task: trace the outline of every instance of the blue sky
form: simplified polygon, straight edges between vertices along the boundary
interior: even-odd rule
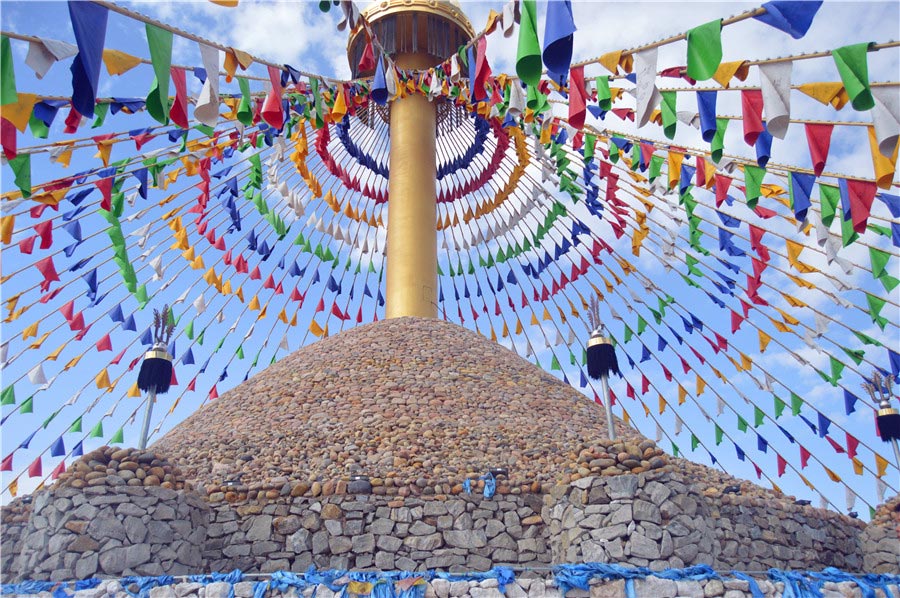
[[[611,279],[610,271],[619,275],[625,283],[608,295],[601,313],[615,337],[623,340],[625,324],[635,331],[638,314],[649,324],[642,337],[620,348],[620,363],[626,364],[625,352],[637,362],[637,370],[625,370],[625,380],[614,380],[612,386],[640,432],[654,439],[662,431],[662,446],[669,451],[674,441],[683,455],[707,464],[711,462],[702,447],[690,453],[691,433],[695,434],[730,473],[753,480],[757,479],[750,461],[739,462],[728,439],[717,448],[713,439],[713,423],[718,422],[726,434],[746,450],[747,457],[760,465],[787,493],[819,500],[791,472],[778,480],[774,472],[776,450],[799,469],[797,446],[791,444],[770,420],[756,430],[752,428],[754,403],[771,416],[773,393],[759,388],[753,378],[766,383],[763,368],[775,385],[775,393],[786,401],[793,391],[809,403],[802,413],[815,423],[813,407],[830,416],[836,429],[839,425],[887,457],[891,451],[873,436],[871,411],[861,406],[854,415],[844,416],[842,390],[826,383],[809,367],[800,367],[794,353],[823,371],[828,371],[828,354],[835,354],[852,365],[837,345],[855,349],[866,348],[866,359],[886,368],[887,360],[885,348],[864,347],[852,333],[855,329],[889,346],[897,347],[897,292],[882,314],[891,322],[883,333],[858,309],[840,307],[827,293],[865,308],[864,288],[883,295],[877,282],[856,267],[849,275],[835,265],[829,265],[815,243],[815,235],[804,238],[788,220],[764,221],[769,240],[782,236],[796,240],[809,247],[800,258],[826,273],[810,277],[817,289],[800,289],[775,270],[780,269],[795,274],[784,259],[775,256],[764,280],[770,285],[762,294],[772,301],[780,299],[774,290],[784,290],[835,321],[814,345],[825,348],[824,352],[808,346],[795,334],[777,334],[769,323],[756,312],[754,321],[775,338],[765,353],[759,356],[756,330],[746,322],[739,332],[732,336],[729,311],[714,309],[704,293],[686,286],[681,276],[685,269],[682,255],[670,273],[658,257],[663,250],[659,242],[666,229],[686,237],[687,228],[668,219],[669,208],[660,207],[649,215],[652,233],[639,257],[632,256],[630,238],[615,241],[607,224],[590,215],[582,204],[572,205],[569,199],[555,191],[551,180],[535,209],[541,220],[550,198],[557,198],[595,234],[609,241],[619,255],[639,269],[640,276],[624,276],[620,267],[610,258],[546,305],[553,314],[553,322],[541,320],[544,307],[535,302],[527,308],[519,308],[521,291],[531,299],[532,289],[519,265],[478,272],[474,278],[486,296],[478,298],[473,279],[467,279],[472,301],[464,299],[461,307],[468,325],[489,336],[493,327],[499,337],[504,323],[513,331],[517,317],[525,328],[524,334],[501,338],[500,342],[526,355],[531,344],[533,357],[546,369],[555,355],[562,367],[561,375],[577,385],[580,371],[569,362],[570,352],[579,357],[588,333],[585,323],[570,317],[564,325],[556,314],[559,308],[569,313],[568,300],[580,307],[579,294],[587,298],[591,292],[590,282],[604,289],[599,273]],[[326,225],[335,215],[319,202],[308,202],[306,214],[298,219],[277,199],[281,196],[266,189],[267,202],[290,222],[296,219],[290,235],[280,243],[270,261],[259,262],[263,282],[271,272],[276,280],[284,279],[285,296],[272,296],[267,318],[257,321],[257,314],[240,304],[234,296],[222,297],[200,279],[201,271],[190,270],[176,252],[166,250],[172,241],[171,231],[159,222],[164,209],[154,203],[197,182],[183,177],[165,190],[151,190],[148,202],[138,198],[134,206],[126,206],[122,228],[131,243],[138,239],[128,236],[149,222],[155,223],[145,246],[128,248],[140,281],[148,281],[148,288],[155,293],[151,307],[174,301],[187,291],[185,300],[175,308],[180,317],[177,358],[191,345],[197,364],[176,366],[180,385],[156,407],[151,429],[160,428],[157,437],[197,408],[225,369],[227,377],[216,384],[219,394],[243,379],[245,374],[256,374],[274,357],[283,357],[288,351],[276,349],[286,333],[291,351],[315,339],[306,329],[320,296],[324,298],[327,312],[336,294],[324,288],[330,272],[327,266],[318,267],[321,282],[313,284],[318,261],[288,243],[312,215],[324,217]],[[121,278],[113,264],[106,262],[97,272],[106,275],[99,294],[110,293],[100,305],[89,308],[83,294],[85,286],[79,277],[90,267],[67,276],[70,281],[59,298],[45,305],[38,303],[15,322],[3,324],[2,341],[10,343],[10,355],[22,355],[3,370],[3,385],[24,377],[15,387],[19,403],[34,392],[34,414],[16,414],[8,419],[2,430],[2,455],[7,455],[33,432],[37,432],[29,448],[16,451],[14,473],[19,471],[65,432],[73,420],[83,413],[85,435],[104,414],[104,439],[108,439],[122,425],[127,445],[137,443],[141,414],[131,420],[132,413],[141,409],[138,399],[123,398],[130,374],[125,371],[126,364],[143,353],[138,337],[149,322],[149,310],[139,311],[135,301],[121,286]],[[290,2],[281,3],[242,2],[238,9],[225,9],[206,2],[128,3],[131,7],[179,27],[266,58],[332,77],[348,76],[345,52],[345,35],[335,29],[337,15],[319,13],[316,3]],[[724,60],[763,58],[823,50],[863,41],[886,41],[895,37],[900,18],[897,3],[843,2],[824,4],[806,38],[797,41],[758,22],[748,21],[726,28],[723,34]],[[712,19],[726,17],[757,5],[748,3],[596,3],[574,2],[573,10],[579,30],[575,36],[575,58],[592,57],[610,50],[627,48],[685,30]],[[4,2],[0,6],[3,30],[74,42],[64,2]],[[800,419],[784,415],[777,422],[847,482],[867,503],[876,504],[875,479],[867,472],[865,476],[855,477],[846,455],[837,455],[826,441],[815,436]],[[365,274],[372,255],[332,242],[332,248],[342,247],[340,264],[350,258],[364,267],[358,276],[342,267],[333,274],[343,288],[337,303],[343,309],[351,308],[352,316],[361,305],[365,314],[371,314],[376,302],[362,292],[367,287],[377,297],[379,274]],[[57,310],[69,298],[76,298],[87,322],[97,321],[83,342],[70,344],[55,363],[46,363],[47,378],[59,374],[51,390],[41,391],[25,377],[41,356],[72,336]],[[872,167],[863,127],[838,127],[834,134],[827,171],[871,177]],[[19,91],[66,96],[70,93],[68,60],[54,66],[44,80],[37,80],[23,62],[27,43],[12,41]],[[679,317],[693,314],[703,321],[707,329],[721,333],[732,346],[751,356],[758,368],[749,374],[733,375],[734,368],[722,355],[713,353],[703,339],[685,332]],[[140,57],[149,57],[143,25],[113,13],[110,17],[106,45]],[[100,96],[146,97],[152,75],[149,66],[140,66],[122,76],[112,77],[104,72],[101,77]],[[33,286],[38,279],[28,266],[42,254],[20,255],[14,244],[3,248],[4,274],[21,268],[26,271],[2,286],[3,300]],[[794,124],[785,139],[774,141],[772,162],[808,167],[809,158],[802,126]],[[839,113],[796,92],[792,94],[792,113],[800,118],[869,121],[869,114],[853,112],[849,106]],[[38,182],[97,166],[93,148],[76,150],[69,171],[49,162],[44,154],[34,160],[33,181]],[[102,232],[106,224],[99,216],[91,215],[83,220],[84,235],[99,233],[81,245],[71,262],[89,255],[109,256],[107,236]],[[839,80],[833,60],[825,58],[798,62],[792,79],[796,83]],[[494,72],[511,72],[515,57],[515,38],[505,39],[497,32],[488,39],[488,55]],[[104,126],[94,130],[82,126],[76,137],[140,128],[154,124],[146,114],[132,115],[109,116]],[[828,481],[819,463],[812,462],[804,473],[835,507],[845,509],[844,486]],[[697,398],[694,373],[683,376],[674,335],[666,323],[698,349],[709,362],[702,364],[683,345],[679,350],[702,377],[710,383],[707,390]],[[869,54],[869,69],[872,80],[893,79],[900,70],[897,49]],[[295,284],[301,292],[312,283],[310,294],[297,314],[298,328],[290,329],[275,318],[282,305],[291,306],[286,297]],[[109,367],[110,374],[124,377],[114,393],[103,394],[94,387],[93,378],[117,353],[128,348],[121,364]],[[27,351],[28,342],[21,342],[21,331],[35,320],[56,330],[39,351]],[[663,140],[662,129],[652,124],[637,132],[632,125],[611,115],[604,121],[591,121],[598,127]],[[196,43],[176,38],[172,62],[189,66],[201,64]],[[579,263],[582,256],[589,258],[585,245],[577,245],[541,278],[549,285],[550,276],[571,270],[571,259]],[[726,136],[726,152],[752,158],[754,150],[743,144],[739,123],[732,123]],[[501,315],[494,317],[494,303],[489,287],[500,275],[505,280],[512,269],[523,290],[508,288],[498,293]],[[706,233],[715,234],[716,215],[708,206],[714,203],[711,193],[695,190]],[[446,277],[441,280],[450,319],[456,321],[457,306],[452,285],[463,295],[462,278]],[[868,375],[872,367],[865,361],[861,367],[846,369],[841,383],[862,398],[869,400],[859,386],[860,374]],[[653,389],[639,398],[652,409],[648,418],[637,400],[625,399],[626,382],[639,390],[642,371],[653,383]],[[661,67],[684,64],[684,42],[661,47],[658,60]],[[480,29],[490,8],[501,10],[501,3],[463,3],[476,29]],[[123,331],[106,313],[119,302],[125,315],[135,314],[137,332]],[[657,297],[669,294],[676,300],[663,324],[657,325],[648,308],[657,308]],[[458,231],[448,241],[451,251],[439,250],[439,263],[444,271],[458,263],[453,241],[474,233]],[[868,249],[859,244],[843,249],[839,255],[855,265],[869,266]],[[738,93],[719,93],[718,114],[741,114]],[[706,148],[697,131],[681,124],[675,142],[685,146]],[[524,198],[530,197],[531,184],[541,183],[541,169],[529,167],[527,184],[509,204],[522,207]],[[247,231],[252,225],[257,232],[265,230],[271,244],[274,240],[250,203],[242,211]],[[815,330],[813,311],[792,309],[782,301],[774,304],[800,319],[803,327]],[[862,241],[893,253],[890,268],[897,275],[896,251],[887,240],[870,233]],[[301,268],[309,261],[304,277],[292,277],[275,265],[283,250],[288,268],[294,259]],[[463,252],[475,261],[508,244],[492,241],[480,249]],[[187,339],[183,328],[193,319],[196,330],[207,329],[203,346]],[[111,331],[112,354],[88,351],[106,331]],[[163,255],[167,268],[160,281],[151,281],[153,257]],[[755,223],[741,200],[722,211]],[[543,247],[551,253],[567,234],[561,229],[551,232]],[[131,143],[121,143],[113,149],[112,160],[122,159],[135,151]],[[280,167],[278,176],[290,185],[303,185],[291,168]],[[696,110],[692,93],[678,94],[678,110]],[[384,233],[362,230],[369,244],[383,248]],[[359,241],[356,223],[334,218],[348,235]],[[77,367],[61,373],[62,365],[81,352],[86,354]],[[684,405],[676,408],[679,381],[691,395]],[[314,226],[301,229],[314,242],[327,237]],[[71,401],[45,429],[40,427],[50,412]],[[51,140],[62,138],[62,113],[51,129]],[[747,434],[736,431],[737,414],[752,424]],[[872,214],[882,219],[891,218],[884,205],[877,201]],[[202,313],[191,305],[201,293],[210,307]],[[228,247],[243,245],[243,232],[228,235]],[[657,393],[666,398],[670,406],[663,415],[657,412]],[[874,467],[872,453],[860,447],[860,459],[870,468]],[[3,166],[2,191],[12,189],[10,171]],[[757,451],[756,431],[769,443],[767,454]],[[193,375],[197,375],[197,393],[181,393]],[[603,68],[596,64],[585,69],[588,79],[605,73]],[[243,288],[248,300],[261,281],[247,281]],[[650,349],[654,357],[641,364],[641,341]],[[33,290],[24,293],[21,302],[35,303],[40,296]],[[892,466],[885,481],[897,488],[897,469]],[[211,218],[221,233],[227,217],[219,213]],[[3,214],[19,213],[31,206],[23,205],[14,207],[4,206]],[[189,89],[192,96],[200,91],[200,83],[189,75]],[[20,134],[19,146],[45,143]],[[81,435],[68,434],[63,436],[68,451]],[[169,146],[161,139],[145,146],[145,151]],[[705,238],[703,243],[718,256],[715,238]],[[505,159],[502,171],[507,172],[514,166],[514,154]],[[658,335],[665,338],[670,348],[657,352]],[[59,460],[44,458],[44,476]],[[461,176],[471,177],[482,167],[474,163]],[[521,229],[507,234],[506,239],[523,240]],[[264,76],[266,71],[255,64],[249,71],[256,76]],[[236,155],[234,175],[247,166]],[[783,214],[789,211],[775,203],[762,204]],[[676,376],[670,383],[662,374],[663,365]],[[683,213],[675,195],[667,198],[676,207],[673,213]],[[328,320],[331,333],[338,329],[340,322],[333,317]],[[238,92],[237,85],[222,82],[223,91]],[[196,373],[207,357],[211,362],[205,374]],[[24,476],[19,480],[20,490],[35,482]],[[717,380],[710,365],[726,375],[727,381]],[[724,404],[723,416],[716,416],[718,395]],[[483,315],[474,324],[470,315],[473,308]],[[542,30],[544,3],[539,3],[539,26]],[[534,252],[527,257],[532,264],[544,254]],[[783,241],[776,245],[773,240],[773,251],[784,253]],[[832,435],[838,443],[845,444],[842,431]],[[784,181],[772,176],[765,181],[786,186]],[[645,288],[641,281],[651,280],[658,290]],[[835,282],[849,287],[845,292],[835,291]],[[746,84],[757,84],[754,68]],[[11,479],[5,471],[1,484],[5,488]],[[218,259],[219,253],[204,252],[205,258]],[[541,324],[529,325],[533,311]],[[660,84],[676,86],[676,80],[665,79]],[[537,221],[533,216],[524,223],[532,228]],[[259,350],[258,367],[249,366]],[[745,272],[751,271],[748,260],[740,264]],[[222,338],[224,342],[219,352],[211,352]],[[375,269],[381,270],[381,258],[375,256]],[[618,196],[634,205],[623,190]],[[273,293],[260,290],[261,301]],[[97,444],[99,440],[85,441],[85,448]],[[510,298],[518,308],[514,311],[507,306]],[[318,314],[316,321],[323,325],[325,314]],[[252,90],[261,90],[260,82],[253,82]],[[13,239],[15,243],[27,236],[24,232]],[[54,234],[69,241],[61,229]],[[222,170],[227,164],[213,166],[212,171]],[[4,418],[14,408],[3,407]],[[192,241],[205,242],[192,232]],[[767,308],[764,313],[777,317],[777,313]],[[737,241],[744,249],[750,250],[746,242]],[[735,299],[729,299],[730,308],[738,304]],[[502,185],[499,175],[492,185]],[[567,218],[562,222],[568,229],[571,221]],[[704,287],[714,291],[706,278]],[[242,347],[243,360],[235,353]],[[376,312],[381,318],[384,309],[379,307]],[[739,232],[746,237],[746,224]],[[676,417],[682,422],[680,435]],[[219,128],[225,129],[231,125],[220,123]],[[188,192],[179,202],[192,197]],[[313,157],[309,167],[319,162]],[[856,506],[865,511],[861,500]],[[680,251],[686,242],[678,241]],[[743,286],[743,275],[737,277]],[[624,188],[626,178],[621,171]]]

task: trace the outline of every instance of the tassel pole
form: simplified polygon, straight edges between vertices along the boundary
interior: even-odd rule
[[[144,417],[141,434],[138,446],[139,450],[144,450],[147,444],[150,422],[154,403],[156,402],[156,392],[155,388],[151,388],[148,392],[147,405]]]
[[[610,440],[616,440],[616,436],[612,411],[611,408],[610,392],[608,382],[608,374],[604,372],[600,377],[601,383],[601,387],[608,431],[608,436]],[[895,443],[895,451],[896,449],[896,441]]]

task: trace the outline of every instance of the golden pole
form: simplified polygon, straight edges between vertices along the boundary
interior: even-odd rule
[[[395,318],[407,316],[437,318],[436,166],[436,107],[421,94],[412,94],[392,103],[390,117],[390,163],[386,277],[386,318]],[[426,54],[398,54],[395,59],[397,66],[407,69],[424,69],[432,65]]]

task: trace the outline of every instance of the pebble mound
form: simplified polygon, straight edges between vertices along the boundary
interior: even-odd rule
[[[187,479],[206,490],[212,501],[346,493],[350,475],[368,475],[374,494],[408,496],[462,493],[464,480],[471,479],[473,492],[483,486],[476,479],[492,467],[508,468],[508,478],[500,477],[497,490],[501,493],[540,492],[553,485],[592,475],[609,475],[663,468],[667,462],[662,449],[617,421],[618,443],[607,440],[604,408],[507,349],[467,329],[436,319],[398,318],[358,327],[300,349],[191,415],[152,447],[183,467]]]
[[[122,486],[161,487],[173,490],[181,490],[185,488],[185,478],[181,470],[166,460],[159,457],[152,451],[144,451],[132,448],[120,448],[103,446],[84,455],[69,466],[66,471],[60,474],[53,488],[70,487],[78,489],[89,487],[118,487]]]

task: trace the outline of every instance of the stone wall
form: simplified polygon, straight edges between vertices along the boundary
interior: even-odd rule
[[[81,489],[63,487],[34,494],[32,515],[21,533],[19,545],[4,573],[20,579],[70,580],[100,576],[185,574],[202,570],[201,553],[206,540],[208,508],[199,496],[192,492],[178,491],[160,487],[123,487],[116,489],[100,486]]]
[[[26,499],[18,498],[0,510],[0,579],[5,581],[7,573],[13,571],[14,561],[21,551],[21,544],[23,533],[26,528],[32,512],[31,503],[31,496]]]
[[[501,589],[497,579],[451,581],[443,579],[430,579],[425,587],[424,598],[564,598],[626,598],[625,581],[592,579],[588,590],[571,589],[563,595],[553,578],[528,578],[518,577]],[[676,581],[654,577],[634,580],[634,596],[638,598],[754,598],[748,581],[735,579],[715,579],[695,581]],[[219,581],[208,584],[182,582],[151,588],[147,594],[152,598],[253,598],[257,583],[265,584],[264,580],[231,582]],[[334,591],[323,584],[299,590],[292,587],[282,590],[269,590],[264,594],[269,598],[338,598],[343,590]],[[72,598],[127,598],[131,596],[118,580],[108,580],[91,589],[75,591]],[[858,598],[863,595],[856,583],[849,581],[837,582],[825,582],[821,587],[822,598]],[[765,598],[780,598],[784,595],[784,583],[761,578],[753,578]],[[890,585],[891,595],[887,595],[880,589],[873,589],[874,598],[900,598],[900,586]],[[33,594],[41,598],[54,598],[50,591]],[[357,596],[369,596],[368,592],[362,594],[351,593]]]
[[[715,564],[717,568],[757,571],[773,568],[818,570],[827,567],[834,567],[848,571],[875,572],[864,567],[860,534],[866,527],[865,523],[834,512],[807,506],[794,505],[786,500],[777,502],[756,497],[726,494],[708,498],[715,526],[716,542],[719,548]],[[898,572],[896,567],[889,572]]]
[[[860,537],[864,553],[864,570],[873,573],[900,573],[900,494],[880,506],[876,511],[875,515]]]
[[[543,503],[538,495],[506,496],[487,499],[475,494],[437,500],[407,499],[401,500],[375,495],[288,498],[263,505],[249,504],[234,507],[226,502],[213,506],[204,559],[212,570],[226,571],[235,568],[250,572],[283,570],[304,571],[312,564],[320,568],[348,569],[417,570],[484,571],[496,564],[545,566],[551,562],[547,549],[547,531],[540,514]]]
[[[549,521],[550,543],[553,561],[564,563],[596,562],[629,564],[659,570],[697,564],[710,564],[714,561],[715,537],[708,504],[698,492],[676,474],[666,472],[634,475],[583,478],[555,492],[558,496],[544,511],[544,518]]]

